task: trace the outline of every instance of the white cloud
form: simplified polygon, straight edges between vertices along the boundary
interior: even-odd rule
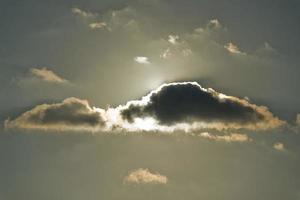
[[[154,173],[149,171],[151,170],[147,169],[144,169],[140,168],[129,173],[124,179],[124,183],[143,184],[166,184],[168,181],[167,177],[156,172]]]
[[[237,46],[231,42],[230,42],[223,47],[228,50],[230,53],[237,54],[246,54],[242,52],[241,52],[238,47],[239,46]]]
[[[281,151],[285,150],[285,147],[283,143],[277,142],[279,143],[275,143],[273,146],[274,149]]]
[[[191,56],[189,55],[193,54],[192,50],[188,48],[187,49],[183,49],[182,52],[183,56],[186,57]]]
[[[160,58],[164,59],[179,58],[183,58],[188,57],[193,54],[192,50],[189,48],[180,47],[174,48],[168,47],[170,48],[165,49],[160,55]]]
[[[169,35],[168,38],[168,42],[170,42],[172,44],[177,44],[177,42],[179,38],[179,36],[177,35]]]
[[[107,26],[108,25],[104,22],[93,22],[95,23],[90,23],[89,26],[92,30],[97,29],[101,29]]]
[[[268,51],[277,51],[267,42],[265,42],[264,45],[264,49]]]
[[[165,59],[176,59],[176,58],[180,60],[181,59],[188,57],[193,54],[192,50],[186,41],[182,40],[179,41],[179,36],[177,35],[169,35],[167,40],[163,39],[162,41],[165,42],[166,47],[164,49],[161,53],[160,56],[160,58]]]
[[[30,72],[32,76],[37,78],[43,81],[57,83],[65,83],[69,82],[65,79],[56,74],[52,71],[44,67],[45,68],[32,68],[31,67]]]
[[[85,11],[79,8],[74,7],[74,8],[71,9],[71,12],[75,15],[85,18],[95,17],[97,15],[88,11]]]
[[[233,133],[229,135],[214,135],[210,133],[206,132],[204,132],[200,134],[200,137],[207,139],[216,141],[233,142],[250,142],[253,140],[250,138],[245,134]]]
[[[135,57],[134,60],[136,62],[142,64],[150,64],[150,62],[148,58],[149,57],[137,56],[139,57]]]
[[[115,31],[115,30],[119,31],[121,30],[131,34],[141,34],[140,29],[138,13],[134,8],[130,6],[127,6],[121,9],[111,11],[106,14],[106,21],[109,27],[110,32],[111,31]]]
[[[208,35],[212,33],[213,32],[217,31],[221,31],[222,29],[226,30],[226,28],[222,27],[222,25],[219,21],[218,19],[212,19],[207,22],[206,26],[202,27],[199,27],[194,30],[195,32],[200,33],[204,33]]]
[[[214,28],[221,28],[222,26],[218,19],[213,19],[209,21],[207,25],[208,26]]]
[[[170,48],[168,48],[164,50],[160,55],[161,58],[166,59],[172,56],[172,53],[170,52]]]

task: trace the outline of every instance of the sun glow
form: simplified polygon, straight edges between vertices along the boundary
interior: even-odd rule
[[[132,123],[132,127],[138,129],[138,130],[142,130],[146,131],[155,130],[155,129],[157,126],[157,121],[152,118],[146,118],[144,119],[140,118],[136,118],[133,124]]]

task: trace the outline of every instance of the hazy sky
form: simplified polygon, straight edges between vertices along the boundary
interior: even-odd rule
[[[299,37],[300,33],[300,2],[296,0],[256,0],[252,1],[180,0],[75,0],[71,1],[53,0],[0,0],[0,150],[0,200],[40,200],[149,199],[262,200],[300,200],[300,95],[299,91],[300,79]]]

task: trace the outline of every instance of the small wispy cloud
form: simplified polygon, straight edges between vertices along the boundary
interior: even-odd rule
[[[165,40],[163,41],[167,41],[167,45],[164,50],[160,53],[160,58],[165,59],[170,59],[174,58],[181,59],[188,57],[193,54],[192,50],[187,42],[183,40],[180,40],[180,37],[177,35],[168,35],[168,38]]]
[[[71,12],[75,15],[86,18],[93,17],[97,14],[92,13],[88,11],[86,11],[82,9],[75,7],[71,9]]]
[[[156,172],[150,172],[150,170],[148,169],[144,169],[140,168],[129,173],[124,179],[124,183],[143,184],[166,184],[168,181],[167,177]]]
[[[60,103],[49,104],[45,104],[39,105],[32,109],[24,113],[15,119],[13,120],[7,119],[5,122],[5,128],[18,129],[44,130],[65,131],[94,131],[98,130],[105,125],[104,119],[101,114],[101,109],[97,109],[91,106],[88,101],[72,97],[67,99]]]
[[[142,64],[150,64],[149,58],[147,57],[141,56],[137,56],[139,57],[135,57],[134,60],[136,62]]]
[[[104,22],[93,22],[95,23],[90,23],[89,25],[90,29],[94,30],[97,29],[101,29],[107,26],[108,25]]]
[[[170,48],[168,48],[164,50],[160,55],[161,58],[166,59],[172,56],[172,54]]]
[[[193,54],[192,50],[188,48],[182,50],[182,55],[185,57],[187,57]]]
[[[207,26],[209,26],[215,28],[221,28],[222,26],[219,20],[217,19],[212,19],[208,22]]]
[[[45,67],[43,68],[31,68],[30,71],[31,75],[34,77],[39,79],[43,81],[57,83],[67,83],[68,81]]]
[[[177,35],[169,35],[168,38],[168,42],[170,42],[172,44],[176,44],[179,38],[179,36]]]
[[[199,27],[195,29],[195,32],[198,33],[204,33],[209,35],[211,32],[218,31],[223,29],[227,29],[225,28],[224,28],[218,19],[212,19],[207,22],[207,24],[203,27]]]
[[[246,54],[243,52],[241,52],[237,45],[236,45],[231,42],[227,43],[224,47],[226,49],[231,53],[236,54]]]
[[[214,135],[210,133],[206,132],[204,132],[200,134],[200,137],[210,140],[216,141],[233,142],[250,142],[253,140],[250,138],[245,134],[233,133],[229,135]]]
[[[300,112],[299,114],[297,114],[296,119],[296,123],[299,127],[300,125]]]
[[[273,147],[275,149],[281,151],[285,150],[285,147],[283,143],[279,142],[278,142],[274,144]]]

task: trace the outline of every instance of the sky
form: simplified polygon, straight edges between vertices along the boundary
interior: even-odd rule
[[[155,199],[258,200],[300,200],[300,95],[299,91],[300,79],[300,48],[298,38],[300,34],[300,2],[296,0],[256,0],[250,1],[182,0],[75,0],[71,1],[47,0],[0,0],[0,195],[2,200],[47,200],[60,199],[64,200],[129,199]]]

